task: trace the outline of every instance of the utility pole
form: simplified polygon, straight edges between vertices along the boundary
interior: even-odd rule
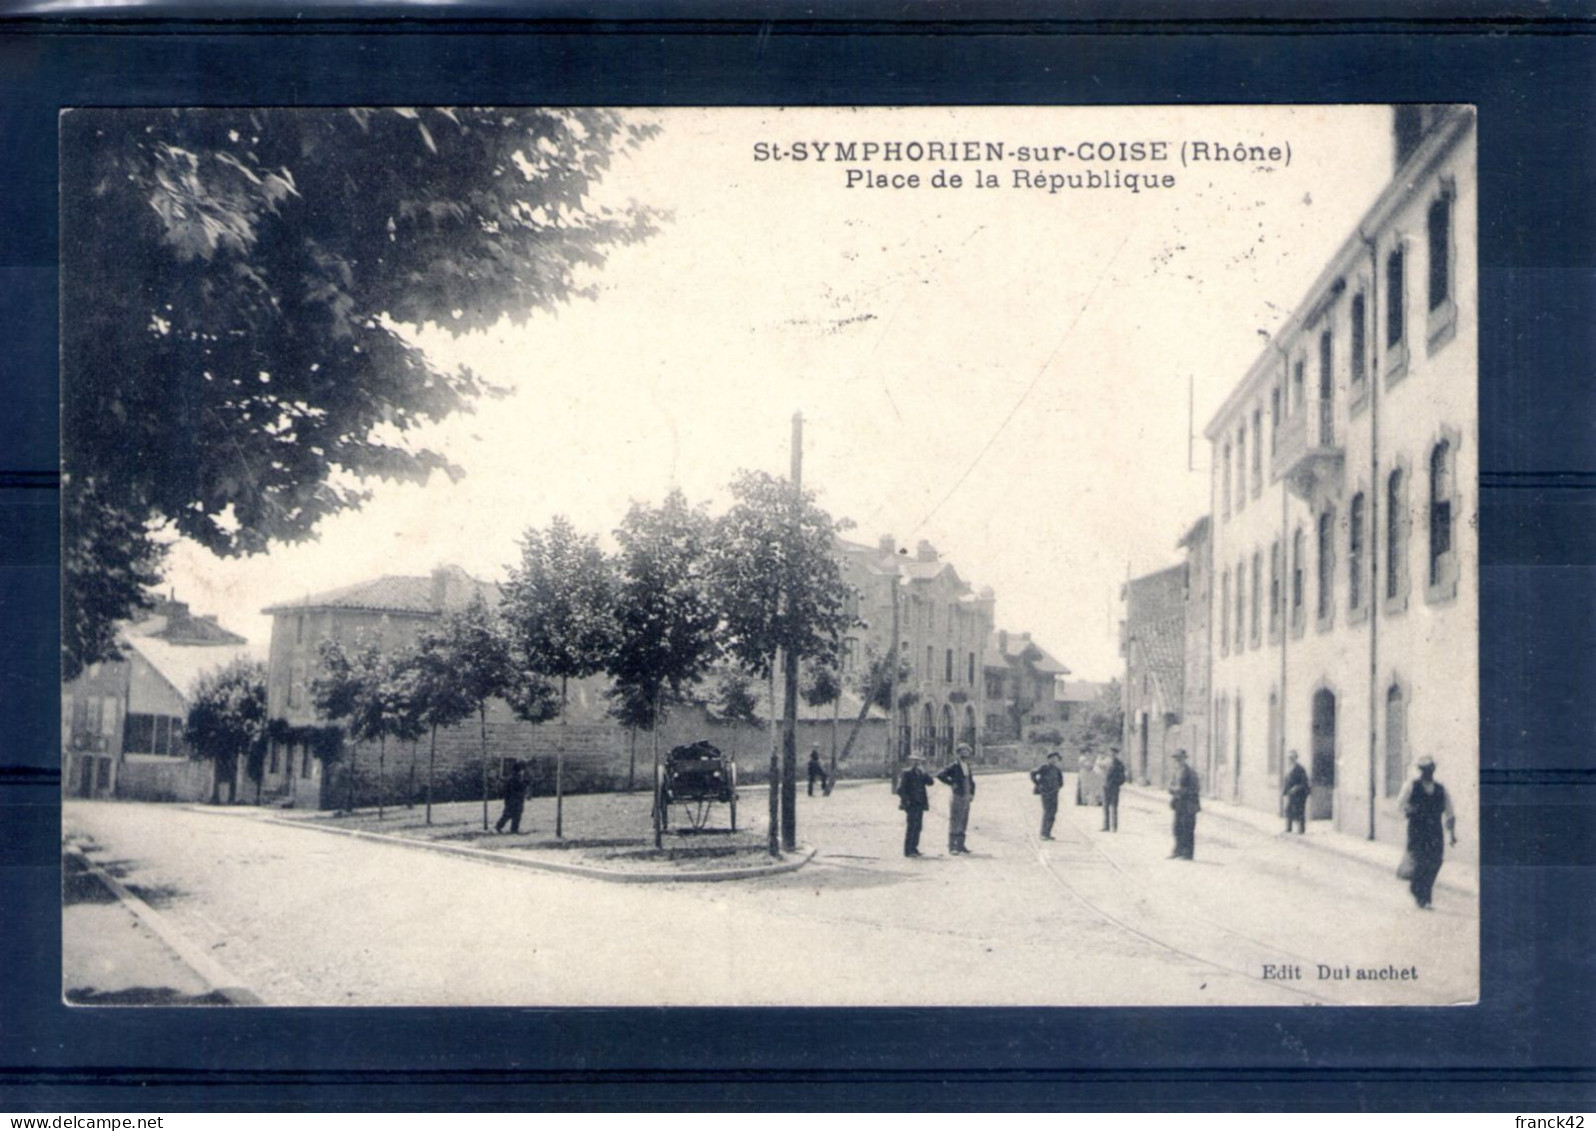
[[[799,657],[790,645],[785,651],[784,725],[781,792],[782,849],[793,852],[797,847],[796,819],[797,746],[796,732],[799,689]],[[791,487],[792,493],[789,538],[789,556],[798,553],[801,535],[802,483],[802,413],[794,413],[792,421],[791,462]],[[795,568],[790,560],[785,563],[782,599],[788,614],[784,621],[791,620]]]
[[[887,763],[894,787],[896,787],[901,753],[899,745],[898,722],[898,685],[900,620],[898,563],[895,554],[889,561],[892,571],[889,581],[889,591],[891,603],[891,634],[887,653],[889,692],[887,739]]]

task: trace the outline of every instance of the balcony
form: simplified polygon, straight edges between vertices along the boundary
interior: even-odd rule
[[[1307,501],[1339,493],[1344,463],[1344,450],[1335,434],[1333,404],[1328,398],[1309,401],[1280,423],[1275,434],[1275,444],[1271,459],[1272,478],[1283,479],[1293,494]]]

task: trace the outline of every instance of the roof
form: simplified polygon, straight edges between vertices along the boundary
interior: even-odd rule
[[[1096,702],[1108,687],[1107,683],[1083,680],[1060,680],[1056,686],[1055,701],[1075,703],[1087,703]]]
[[[1070,669],[1034,641],[1029,632],[1013,633],[998,631],[989,636],[984,652],[983,664],[988,667],[1004,667],[1026,662],[1041,674],[1068,675]]]
[[[1139,625],[1129,641],[1133,650],[1131,668],[1132,674],[1144,669],[1150,675],[1164,704],[1172,709],[1178,709],[1184,694],[1184,669],[1185,623],[1183,617],[1165,617]],[[1138,654],[1143,662],[1139,667],[1134,663]]]
[[[127,647],[141,657],[185,699],[190,699],[199,682],[204,676],[241,658],[253,658],[248,645],[207,645],[175,644],[154,636],[128,636],[125,640]]]
[[[1127,605],[1127,621],[1133,632],[1144,624],[1178,614],[1184,616],[1186,565],[1181,563],[1127,581],[1123,595]]]
[[[342,609],[428,615],[465,607],[478,595],[491,607],[497,607],[502,595],[498,584],[476,580],[456,565],[446,565],[425,576],[386,575],[340,588],[307,595],[301,599],[277,603],[262,610],[266,615],[300,610]]]
[[[187,603],[168,598],[157,602],[152,612],[140,620],[124,624],[121,628],[121,635],[127,639],[139,638],[160,639],[174,644],[204,646],[238,646],[248,643],[245,637],[221,627],[214,616],[198,616],[191,614]]]
[[[1177,547],[1184,548],[1195,545],[1206,540],[1209,534],[1211,520],[1209,516],[1204,515],[1195,522],[1177,541]]]

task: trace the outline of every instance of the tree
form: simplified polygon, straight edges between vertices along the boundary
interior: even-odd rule
[[[791,482],[764,472],[742,472],[731,486],[736,503],[717,523],[711,567],[716,600],[722,615],[728,653],[747,670],[766,679],[773,678],[778,650],[796,665],[806,659],[835,656],[843,634],[854,622],[846,608],[848,592],[834,554],[835,534],[844,527],[816,504],[812,493],[795,491]],[[796,847],[796,758],[790,726],[781,771],[781,846],[788,851]],[[772,778],[778,776],[773,750]]]
[[[733,724],[733,739],[732,760],[736,759],[738,730],[742,725],[761,726],[758,711],[759,698],[748,675],[737,667],[727,666],[721,668],[714,674],[709,701],[710,708],[721,720]]]
[[[842,690],[840,667],[840,640],[839,651],[828,656],[811,660],[804,667],[801,693],[805,703],[812,707],[832,706],[830,767],[824,790],[828,796],[837,776],[839,715]]]
[[[417,715],[429,731],[429,752],[425,796],[425,820],[431,826],[438,729],[462,722],[474,712],[475,706],[458,676],[452,636],[434,628],[419,635],[414,656],[412,703]]]
[[[185,723],[185,738],[197,757],[213,764],[212,804],[220,804],[220,784],[224,777],[231,782],[236,779],[238,759],[244,757],[247,763],[257,766],[268,742],[266,683],[268,670],[263,662],[240,659],[201,678],[194,694]],[[256,767],[251,776],[258,781],[261,775]]]
[[[369,479],[422,482],[434,471],[460,474],[443,454],[411,443],[415,428],[467,409],[492,388],[469,371],[441,369],[414,344],[413,330],[431,324],[458,334],[528,317],[595,293],[590,278],[612,248],[651,236],[661,218],[647,207],[599,208],[591,195],[614,155],[638,147],[658,130],[611,109],[133,109],[69,111],[61,120],[62,273],[62,465],[67,536],[65,669],[111,655],[110,625],[134,612],[160,551],[148,525],[161,524],[223,556],[250,553],[311,536],[321,518],[362,504]]]
[[[559,679],[558,713],[565,718],[568,680],[584,678],[602,670],[616,644],[614,569],[592,536],[579,534],[565,517],[556,515],[546,532],[530,529],[523,534],[520,566],[512,569],[501,609],[521,662],[530,675]],[[556,837],[563,837],[563,782],[564,742],[556,753]]]
[[[350,754],[346,771],[346,810],[352,814],[357,806],[358,743],[380,733],[383,709],[382,660],[378,644],[365,638],[357,641],[353,649],[347,649],[337,639],[324,639],[318,643],[318,668],[310,687],[311,701],[320,715],[343,726],[350,741]],[[379,817],[381,813],[381,766],[379,762]]]
[[[680,490],[673,490],[658,507],[635,502],[615,534],[620,545],[616,594],[616,639],[607,670],[626,696],[635,698],[635,715],[651,733],[654,762],[654,827],[656,848],[662,847],[663,817],[659,807],[659,755],[658,726],[671,704],[681,700],[685,691],[708,670],[718,652],[715,634],[720,619],[707,587],[707,551],[712,532],[711,522],[704,510],[689,505]]]
[[[882,710],[887,716],[889,730],[896,725],[896,715],[892,706],[893,672],[889,656],[880,654],[872,647],[867,647],[864,666],[855,685],[860,698],[860,708],[842,750],[841,760],[847,760],[859,732],[872,706]],[[906,684],[912,677],[912,669],[908,663],[900,659],[896,676],[897,685]]]
[[[651,708],[641,689],[633,685],[616,683],[604,691],[604,696],[610,703],[606,713],[620,723],[628,732],[629,760],[627,792],[635,790],[636,748],[636,738],[638,730],[652,730],[652,720]]]
[[[435,674],[440,683],[437,693],[446,706],[465,705],[464,718],[473,713],[478,716],[483,797],[482,820],[484,831],[488,828],[491,793],[486,723],[486,706],[488,700],[508,694],[521,682],[512,657],[510,642],[501,622],[478,594],[465,608],[445,614],[431,645],[436,660],[441,666]]]

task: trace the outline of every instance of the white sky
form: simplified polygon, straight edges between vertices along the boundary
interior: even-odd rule
[[[655,240],[611,254],[598,300],[465,340],[432,331],[421,339],[442,363],[464,362],[516,392],[425,435],[468,472],[458,485],[437,476],[426,488],[380,484],[366,509],[323,522],[317,541],[231,562],[185,543],[173,548],[167,586],[264,650],[270,634],[262,606],[387,573],[419,574],[450,561],[481,577],[503,578],[523,530],[560,514],[606,538],[633,499],[658,500],[673,484],[719,508],[738,468],[787,472],[791,413],[805,415],[805,484],[865,542],[891,532],[901,545],[928,538],[971,583],[995,588],[998,626],[1032,633],[1082,679],[1117,674],[1118,587],[1126,577],[1179,561],[1175,540],[1208,509],[1206,421],[1342,242],[1391,175],[1390,109],[1384,107],[651,110],[663,133],[608,174],[601,197],[640,200],[675,213]],[[920,189],[844,188],[845,164],[752,160],[755,141],[994,140],[1013,146],[1166,139],[1171,159],[1118,167],[1176,177],[1173,189],[1039,191],[1013,188],[1014,161],[874,163],[877,172],[920,174]],[[1291,146],[1291,165],[1180,164],[1184,140]],[[1187,379],[1195,378],[1195,473],[1187,472]],[[925,183],[939,167],[965,176],[963,188],[932,189]],[[1035,172],[1102,170],[1103,163],[1068,159]],[[972,188],[975,169],[998,173],[1001,188]]]

